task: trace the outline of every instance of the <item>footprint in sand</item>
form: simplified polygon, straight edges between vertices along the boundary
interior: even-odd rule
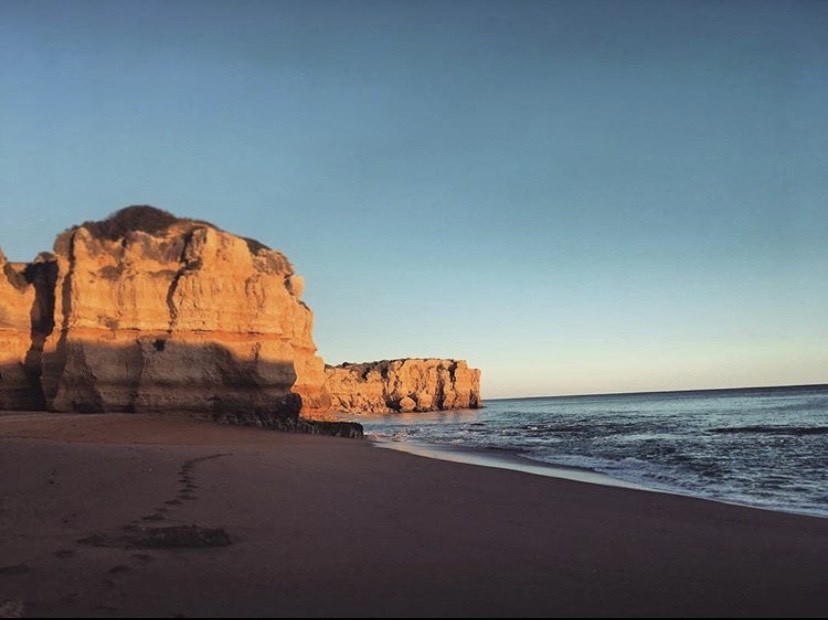
[[[120,533],[112,532],[96,532],[76,541],[82,544],[101,547],[119,547],[127,549],[144,548],[159,548],[168,549],[179,548],[220,547],[232,544],[232,540],[223,528],[207,528],[197,525],[179,525],[164,527],[144,525],[141,523],[171,520],[167,515],[174,507],[183,505],[183,501],[195,500],[199,497],[192,492],[198,487],[191,472],[197,463],[221,457],[228,454],[217,454],[189,460],[182,465],[179,471],[179,481],[181,485],[177,497],[166,501],[152,512],[120,528]],[[148,562],[152,557],[145,554],[133,554],[131,558]],[[0,575],[5,571],[11,573],[18,569],[14,567],[0,568]],[[127,567],[113,567],[109,572],[114,574]],[[107,579],[104,585],[115,585]],[[60,555],[57,557],[71,557],[68,555]]]
[[[67,549],[60,549],[53,553],[54,557],[63,559],[64,558],[68,558],[73,557],[76,555],[75,551]]]
[[[179,468],[179,476],[178,480],[181,485],[178,495],[175,499],[167,500],[165,504],[174,506],[182,504],[182,500],[194,500],[199,498],[192,492],[200,487],[195,483],[193,472],[196,464],[204,461],[226,456],[226,454],[216,454],[203,457],[194,458],[187,461]]]
[[[0,600],[0,618],[23,618],[25,615],[25,607],[22,601],[16,600]]]

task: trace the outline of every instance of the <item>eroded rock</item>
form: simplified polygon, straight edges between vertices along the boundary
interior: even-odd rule
[[[81,412],[211,412],[217,420],[307,432],[359,436],[362,428],[305,423],[304,418],[320,418],[330,410],[370,413],[407,412],[480,406],[479,372],[462,361],[431,359],[394,360],[325,368],[312,337],[313,313],[301,300],[305,283],[284,255],[254,240],[232,235],[204,221],[180,218],[149,206],[123,208],[105,220],[85,223],[58,234],[53,253],[42,253],[33,263],[11,263],[0,253],[0,409]]]
[[[300,299],[302,281],[284,255],[257,242],[229,234],[203,221],[182,219],[149,207],[130,207],[101,222],[89,222],[60,234],[55,243],[55,253],[48,262],[53,271],[47,295],[35,287],[38,269],[3,262],[4,277],[0,277],[0,337],[3,341],[2,408],[37,408],[36,398],[26,397],[37,386],[42,406],[54,411],[224,411],[234,409],[269,411],[293,394],[299,398],[301,411],[324,410],[330,405],[324,386],[324,366],[312,338],[312,312]],[[52,321],[35,330],[35,307],[40,307]],[[30,373],[24,362],[31,348]]]
[[[357,364],[347,363],[334,367],[326,366],[327,386],[333,410],[356,413],[418,412],[447,409],[477,408],[481,405],[480,392],[480,370],[469,368],[465,361],[445,359],[401,359]]]

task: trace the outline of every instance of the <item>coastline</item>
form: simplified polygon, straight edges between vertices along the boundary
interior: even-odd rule
[[[31,414],[0,414],[0,593],[0,604],[29,616],[319,616],[587,616],[824,616],[828,549],[828,519],[743,507],[674,495],[626,489],[451,462],[385,450],[359,440],[289,434],[218,425],[186,416]],[[198,547],[141,547],[134,535],[155,527],[191,527],[225,530],[232,544]]]
[[[512,468],[523,471],[608,484],[619,484],[737,505],[828,518],[823,469],[819,456],[828,430],[824,419],[825,385],[654,393],[489,400],[481,410],[409,415],[346,417],[363,424],[367,438],[393,442],[390,446],[436,458]]]
[[[828,515],[759,505],[716,497],[706,497],[670,488],[659,488],[628,481],[589,469],[551,464],[525,457],[518,453],[505,450],[496,450],[463,446],[441,445],[412,441],[395,441],[390,439],[373,437],[369,435],[365,439],[379,448],[450,462],[517,471],[538,476],[575,481],[582,483],[635,490],[652,493],[664,494],[713,502],[734,506],[828,520]]]
[[[519,453],[506,450],[497,450],[459,446],[430,444],[413,441],[395,441],[390,439],[367,436],[366,439],[378,448],[387,449],[438,460],[499,469],[506,469],[546,477],[576,481],[584,483],[659,493],[665,491],[618,479],[602,473],[582,468],[553,465],[523,457]]]

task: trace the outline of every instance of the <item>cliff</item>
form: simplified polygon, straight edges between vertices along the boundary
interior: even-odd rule
[[[418,412],[445,409],[476,408],[480,406],[480,370],[470,369],[465,361],[438,359],[402,359],[356,364],[348,363],[333,367],[326,367],[327,386],[331,399],[331,409],[354,413]]]
[[[1,363],[16,384],[21,384],[20,372],[12,371],[25,347],[30,362],[22,367],[27,380],[37,379],[44,407],[56,411],[248,411],[328,409],[329,400],[324,389],[324,365],[311,338],[312,313],[300,299],[303,282],[283,255],[260,244],[230,234],[202,221],[180,219],[150,207],[131,207],[102,222],[88,222],[58,235],[52,255],[44,255],[39,264],[48,267],[53,279],[37,288],[35,266],[26,266],[23,281],[6,277],[2,291],[4,335],[9,346]],[[30,408],[27,401],[3,376],[4,408]],[[52,309],[51,320],[36,326],[25,318],[26,308]]]
[[[230,234],[205,221],[179,218],[149,206],[124,208],[103,221],[85,222],[58,235],[52,253],[41,253],[33,263],[9,263],[0,252],[0,409],[94,412],[212,412],[218,420],[309,431],[298,419],[318,417],[333,408],[349,411],[408,411],[475,406],[479,403],[479,372],[451,360],[408,360],[326,369],[312,338],[313,312],[300,300],[305,284],[284,255],[256,241]]]
[[[33,365],[29,363],[35,306],[35,290],[30,281],[32,275],[27,273],[28,265],[19,263],[9,263],[0,250],[0,409],[32,409],[43,408],[43,398],[39,396],[38,381]]]

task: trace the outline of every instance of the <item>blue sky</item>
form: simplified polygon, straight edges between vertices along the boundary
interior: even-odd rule
[[[483,369],[484,397],[675,389],[827,382],[828,363],[828,2],[422,2],[320,2],[0,2],[0,246],[11,259],[25,260],[50,247],[57,231],[132,204],[152,204],[183,216],[201,218],[284,251],[307,281],[305,299],[315,312],[315,338],[321,354],[331,363],[409,356],[459,357]]]

